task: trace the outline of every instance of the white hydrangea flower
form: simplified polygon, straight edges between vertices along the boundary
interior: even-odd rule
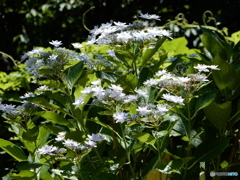
[[[63,141],[65,138],[66,132],[59,132],[56,138],[54,139],[57,141]]]
[[[89,140],[90,141],[86,141],[85,144],[91,148],[96,147],[97,147],[96,144],[96,142]]]
[[[160,16],[156,15],[157,14],[152,14],[152,15],[147,13],[145,14],[140,13],[139,17],[144,19],[148,19],[159,20],[160,22]]]
[[[92,87],[85,87],[85,89],[81,91],[81,93],[86,94],[91,94],[92,92]]]
[[[57,60],[55,59],[59,56],[57,55],[50,55],[49,58],[51,60]]]
[[[0,104],[0,110],[1,110],[6,113],[10,115],[18,115],[20,113],[17,109],[15,105],[9,104],[11,105],[5,104]]]
[[[103,87],[99,86],[94,87],[92,89],[94,97],[95,96],[100,98],[104,95],[105,89],[104,91]]]
[[[157,104],[157,110],[154,112],[161,115],[165,115],[167,111],[169,111],[169,109],[167,107],[167,105]]]
[[[171,95],[168,93],[167,94],[163,94],[162,98],[168,101],[176,103],[183,105],[184,105],[183,101],[185,100],[183,98],[179,96],[175,96]]]
[[[146,91],[139,89],[135,90],[135,91],[138,95],[140,97],[147,97],[148,96]]]
[[[147,108],[149,107],[147,106],[143,107],[139,107],[136,109],[139,113],[141,116],[145,116],[153,112],[152,111],[152,110]]]
[[[79,49],[83,47],[84,46],[79,43],[72,43],[73,47],[77,49]]]
[[[62,143],[67,147],[75,149],[78,149],[80,147],[80,143],[77,142],[73,140],[69,139],[66,140]]]
[[[50,145],[46,145],[36,151],[40,154],[47,154],[52,155],[52,152],[56,151],[58,148],[54,146]]]
[[[82,104],[84,104],[84,99],[86,98],[82,97],[80,97],[74,100],[76,101],[72,104],[75,105],[75,110],[77,108]]]
[[[116,119],[116,123],[122,123],[128,120],[129,118],[129,117],[128,113],[121,112],[117,112],[113,114],[113,117],[115,121]]]
[[[19,97],[22,99],[23,99],[31,97],[35,97],[35,94],[31,92],[30,93],[26,93],[22,96]]]
[[[198,70],[200,72],[209,72],[208,65],[200,64],[199,64],[196,66],[193,67]]]
[[[124,103],[128,103],[133,101],[137,101],[138,100],[138,96],[136,95],[127,95],[129,96],[125,96]]]
[[[88,136],[87,140],[90,141],[99,142],[105,140],[106,138],[102,135],[98,133],[99,134],[86,135]]]
[[[62,42],[57,40],[51,40],[53,41],[49,42],[50,44],[56,47],[60,47],[58,46],[62,45]]]
[[[93,85],[99,85],[101,82],[101,80],[99,79],[90,83]]]

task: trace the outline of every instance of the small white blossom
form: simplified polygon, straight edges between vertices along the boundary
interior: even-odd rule
[[[137,101],[138,97],[137,95],[129,95],[125,97],[124,102],[124,103],[128,103],[133,101]]]
[[[6,113],[10,115],[18,115],[19,114],[19,110],[18,112],[15,105],[1,104],[0,105],[0,110],[1,110]]]
[[[111,85],[111,87],[110,87],[113,91],[118,92],[122,92],[123,88],[119,85]]]
[[[97,80],[90,83],[93,85],[99,85],[101,82],[101,80]]]
[[[72,43],[73,47],[77,49],[79,49],[83,47],[84,46],[78,43]]]
[[[99,97],[100,98],[104,95],[105,89],[104,91],[103,87],[99,86],[94,87],[92,88],[93,94],[93,95]]]
[[[195,74],[189,74],[188,77],[190,77],[192,81],[199,82],[205,82],[210,81],[206,78],[208,77],[204,74],[200,74],[199,73]]]
[[[85,89],[80,92],[84,94],[88,94],[92,93],[92,87],[85,87]]]
[[[52,40],[53,41],[49,42],[50,44],[56,47],[60,47],[58,46],[62,45],[61,41],[55,40],[56,41]]]
[[[49,89],[48,88],[48,86],[44,85],[39,87],[35,90],[37,91],[41,91]]]
[[[96,142],[89,140],[90,141],[86,141],[85,144],[91,148],[96,147],[97,147],[96,144]]]
[[[150,114],[151,112],[152,114],[152,110],[148,109],[148,107],[146,106],[144,107],[139,107],[136,109],[142,117],[143,116]]]
[[[52,152],[56,151],[58,148],[54,146],[50,145],[46,145],[36,151],[40,154],[47,154],[52,155]]]
[[[80,147],[80,143],[77,142],[73,140],[69,139],[66,140],[62,143],[67,147],[76,149]]]
[[[128,120],[129,118],[129,117],[128,113],[121,112],[117,112],[114,114],[113,115],[114,120],[116,120],[116,123],[122,123]]]
[[[139,89],[135,90],[135,91],[138,95],[140,97],[147,97],[148,96],[146,91]]]
[[[179,96],[174,96],[169,94],[169,93],[167,94],[163,94],[162,98],[168,101],[176,103],[183,105],[184,105],[183,101],[185,100],[183,98]]]
[[[217,65],[210,65],[207,67],[213,70],[219,70],[221,69],[217,68]]]
[[[160,70],[154,75],[159,76],[161,76],[167,74],[168,74],[167,70]]]
[[[209,72],[208,66],[203,64],[199,64],[196,66],[193,67],[198,70],[200,72]]]
[[[55,59],[59,56],[57,55],[53,55],[49,56],[49,59],[52,60],[57,60]]]
[[[23,99],[31,97],[35,97],[34,93],[30,92],[31,93],[26,93],[22,96],[19,97],[22,99]]]
[[[99,134],[94,134],[90,135],[86,135],[88,136],[87,140],[91,141],[98,142],[102,141],[106,139],[103,135]]]
[[[65,138],[66,132],[59,132],[56,138],[54,139],[57,141],[63,141]]]
[[[122,33],[118,33],[117,36],[117,40],[120,42],[128,43],[132,38],[132,34],[131,36],[130,32],[120,32]]]
[[[169,112],[169,110],[166,105],[158,104],[157,107],[157,109],[155,113],[162,115],[165,115],[168,110]]]
[[[84,104],[84,97],[80,97],[74,100],[76,101],[72,104],[75,105],[75,110],[77,108],[82,104]]]
[[[153,14],[151,15],[147,13],[145,14],[140,13],[139,17],[144,19],[148,19],[159,20],[160,22],[160,16]]]

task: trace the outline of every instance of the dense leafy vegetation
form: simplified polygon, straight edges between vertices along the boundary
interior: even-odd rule
[[[24,64],[16,63],[16,71],[9,74],[1,72],[0,77],[2,101],[0,105],[4,120],[2,127],[8,136],[0,139],[3,156],[8,158],[11,164],[5,167],[3,179],[128,179],[151,179],[153,172],[158,171],[154,178],[160,175],[162,179],[202,179],[210,177],[210,172],[239,172],[239,147],[238,143],[240,136],[240,86],[239,82],[240,74],[240,42],[239,31],[227,37],[227,33],[213,26],[189,24],[179,21],[182,17],[161,27],[155,26],[160,18],[156,15],[140,14],[135,22],[128,24],[119,22],[107,23],[93,29],[87,41],[80,43],[72,43],[74,50],[63,48],[61,41],[51,41],[52,48],[37,47],[21,56]],[[190,42],[185,37],[173,38],[171,31],[165,30],[165,26],[171,29],[173,33],[194,34],[194,42]],[[192,48],[187,47],[188,43],[192,43]],[[214,179],[221,178],[215,175]],[[13,59],[5,54],[7,58]]]

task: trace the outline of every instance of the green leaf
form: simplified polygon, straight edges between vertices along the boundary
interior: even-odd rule
[[[215,84],[217,85],[220,90],[223,90],[227,88],[229,89],[229,95],[234,86],[236,86],[237,83],[236,78],[237,80],[236,72],[233,67],[222,58],[217,53],[212,62],[212,64],[217,65],[220,70],[213,70],[213,72],[212,73]]]
[[[213,101],[215,97],[215,93],[211,92],[209,93],[207,93],[202,96],[198,97],[196,102],[195,109],[195,114],[194,114],[195,116],[197,112],[202,109],[206,107],[213,102]]]
[[[65,113],[65,111],[64,111],[58,106],[54,104],[50,104],[45,98],[41,97],[35,97],[37,98],[33,98],[33,99],[29,101],[31,102],[45,107],[48,108],[56,110],[58,110]]]
[[[153,146],[154,146],[156,139],[150,134],[143,132],[141,132],[139,133],[131,136],[133,137],[144,143],[149,144]]]
[[[24,170],[26,170],[35,169],[40,167],[44,164],[39,163],[24,161],[20,162],[16,165],[16,166],[19,171]]]
[[[23,132],[22,137],[24,140],[31,141],[35,141],[38,135],[38,127],[37,126],[25,132]]]
[[[206,141],[201,144],[196,148],[194,158],[195,156],[195,163],[199,162],[208,161],[213,159],[219,155],[219,154],[223,152],[223,151],[229,144],[230,138],[222,137],[220,138],[210,138]]]
[[[24,180],[22,179],[27,180],[35,180],[36,178],[36,174],[33,172],[29,170],[21,170],[19,174],[13,173],[9,175],[9,176],[15,180]]]
[[[68,126],[72,126],[71,125],[68,120],[63,117],[63,116],[51,111],[46,111],[40,116],[43,117],[45,119],[50,121],[54,123],[64,125],[70,127]]]
[[[226,127],[227,123],[230,118],[232,107],[232,102],[230,101],[228,101],[222,104],[218,104],[214,102],[213,102],[208,106],[204,108],[204,111],[208,120],[219,130],[221,130]]]
[[[97,71],[99,72],[96,72],[97,77],[99,77],[99,78],[108,82],[116,82],[119,77],[120,76],[110,72]]]
[[[183,165],[183,163],[181,159],[177,159],[173,160],[167,163],[161,164],[157,166],[157,170],[165,174],[177,173],[179,174],[181,173],[181,169]]]
[[[132,74],[126,74],[128,75],[124,75],[119,78],[118,79],[116,82],[116,84],[120,84],[122,88],[126,91],[134,91],[134,90],[137,86],[138,85],[138,81],[137,77]]]
[[[151,59],[153,56],[158,50],[167,38],[165,37],[161,37],[163,38],[160,38],[154,46],[155,47],[150,47],[150,46],[144,51],[143,52],[143,56],[142,56],[140,65],[143,67],[146,65],[149,60],[151,60]]]
[[[78,63],[73,66],[72,66],[64,71],[65,74],[64,79],[65,82],[70,90],[72,90],[73,87],[80,77],[81,76],[84,65],[83,61],[81,61]]]
[[[209,30],[202,28],[200,29],[204,32],[202,36],[202,42],[205,48],[209,51],[212,56],[213,57],[215,57],[218,53],[220,57],[224,59],[229,60],[231,56],[232,52],[231,46],[225,41],[224,41],[215,33]]]
[[[2,139],[0,139],[0,146],[1,148],[15,159],[20,162],[22,161],[26,161],[27,160],[25,155],[24,154],[24,153],[21,148],[9,141]]]
[[[175,56],[175,54],[176,54],[180,55],[178,54],[187,54],[187,53],[189,50],[187,46],[188,42],[186,38],[184,37],[179,37],[181,38],[177,38],[170,41],[165,42],[162,46],[161,48],[165,50],[166,52],[170,52],[173,51]]]
[[[50,134],[48,130],[43,127],[45,126],[41,126],[39,129],[39,133],[37,139],[37,147],[42,147],[47,141],[49,137],[49,133]]]

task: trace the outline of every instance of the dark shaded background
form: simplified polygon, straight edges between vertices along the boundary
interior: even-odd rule
[[[95,8],[87,13],[85,21],[88,28],[92,28],[96,25],[111,21],[109,20],[128,22],[132,22],[134,15],[136,15],[140,12],[161,15],[162,20],[159,25],[164,25],[169,19],[173,20],[178,13],[184,13],[189,23],[196,22],[202,23],[202,16],[205,10],[209,10],[213,12],[214,16],[221,24],[219,27],[228,27],[230,33],[240,30],[240,0],[182,0],[83,0],[22,0],[0,0],[0,50],[14,57],[14,59],[20,59],[21,55],[30,50],[35,46],[49,46],[48,42],[52,40],[59,40],[63,41],[65,47],[70,47],[72,42],[80,42],[86,40],[88,33],[88,31],[83,27],[82,20],[83,13],[87,11],[90,7],[95,6]],[[11,70],[11,65],[6,58],[1,57],[1,61],[0,70],[5,71]]]

